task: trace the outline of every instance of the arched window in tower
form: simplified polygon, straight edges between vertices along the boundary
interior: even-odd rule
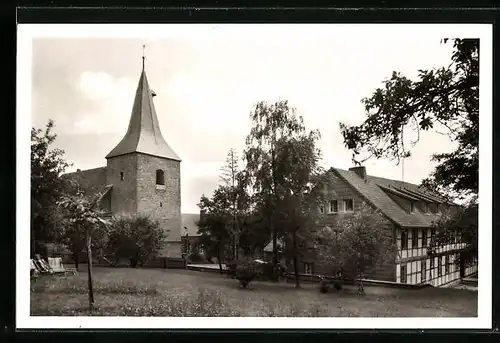
[[[164,172],[163,170],[159,169],[157,170],[156,171],[156,185],[160,185],[164,186],[165,185]]]

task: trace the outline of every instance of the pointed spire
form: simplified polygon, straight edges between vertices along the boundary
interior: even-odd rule
[[[119,143],[105,158],[109,158],[130,153],[137,152],[174,160],[181,161],[177,154],[169,146],[164,139],[161,133],[157,116],[153,101],[153,93],[149,86],[144,66],[144,55],[143,58],[143,67],[137,88],[127,133]]]

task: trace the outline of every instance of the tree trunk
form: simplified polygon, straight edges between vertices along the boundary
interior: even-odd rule
[[[364,295],[364,289],[362,279],[362,275],[357,276],[359,277],[358,292],[360,295]]]
[[[73,250],[73,259],[75,264],[75,268],[78,272],[79,268],[79,252],[77,250]]]
[[[223,274],[223,270],[221,260],[221,250],[222,246],[219,242],[217,250],[217,257],[219,266],[220,274]]]
[[[300,281],[298,269],[297,247],[296,231],[297,230],[294,230],[292,235],[293,245],[293,262],[294,268],[295,282],[295,286],[296,288],[300,288]]]
[[[91,241],[91,237],[89,233],[87,233],[87,252],[88,275],[88,281],[89,301],[89,307],[92,309],[94,305],[94,299],[92,283],[92,260]]]

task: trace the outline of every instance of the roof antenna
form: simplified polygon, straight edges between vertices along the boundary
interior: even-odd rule
[[[142,68],[144,71],[145,65],[145,49],[146,45],[142,45],[143,54],[142,55]]]

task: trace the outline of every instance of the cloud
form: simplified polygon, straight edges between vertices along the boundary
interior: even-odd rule
[[[73,127],[75,129],[74,133],[80,134],[85,133],[100,133],[104,134],[114,132],[122,132],[127,128],[135,93],[136,84],[128,77],[117,78],[104,72],[83,71],[78,78],[76,86],[80,96],[90,103],[94,104],[92,111],[80,110],[80,119],[75,120]]]

